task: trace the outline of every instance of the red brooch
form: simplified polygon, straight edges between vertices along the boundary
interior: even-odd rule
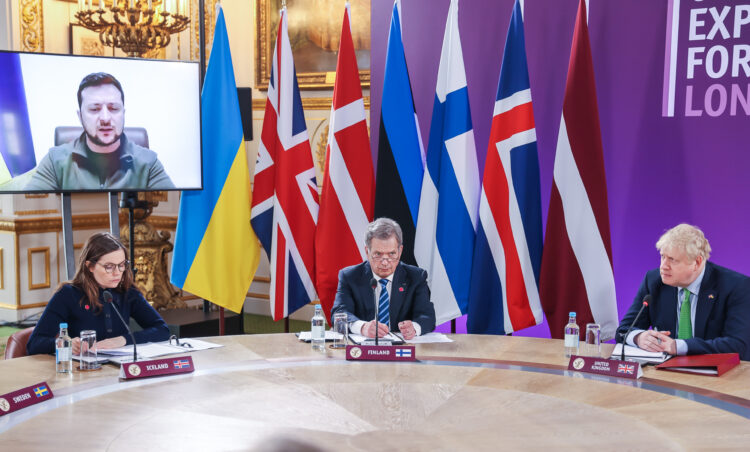
[[[402,287],[400,287],[399,290],[399,292],[404,292],[404,288]]]
[[[85,310],[89,310],[89,305],[88,304],[84,306]]]

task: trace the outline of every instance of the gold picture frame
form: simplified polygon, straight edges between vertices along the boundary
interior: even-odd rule
[[[300,89],[323,89],[332,88],[335,80],[336,62],[344,8],[344,2],[340,0],[286,0],[289,15],[289,35]],[[273,50],[275,43],[282,0],[257,0],[256,5],[257,44],[256,55],[256,88],[266,90],[269,82]],[[363,88],[370,88],[370,0],[351,0],[352,23],[352,31],[359,68],[360,81]]]
[[[80,25],[74,24],[70,24],[69,36],[70,40],[69,50],[70,54],[75,55],[101,56],[114,57],[114,51],[113,47],[105,46],[101,43],[98,32],[87,29]]]

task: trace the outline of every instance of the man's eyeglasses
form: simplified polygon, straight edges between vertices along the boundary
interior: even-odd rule
[[[106,264],[102,264],[98,262],[97,263],[97,264],[103,267],[105,271],[106,272],[112,274],[114,271],[116,267],[120,273],[124,272],[128,267],[129,266],[129,262],[130,261],[126,260],[119,264],[108,263]]]
[[[398,252],[393,251],[395,252],[385,253],[375,252],[371,254],[371,256],[374,260],[383,262],[386,261],[394,261],[398,259]]]

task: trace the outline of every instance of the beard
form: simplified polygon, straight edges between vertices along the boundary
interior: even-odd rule
[[[116,142],[120,139],[121,135],[121,133],[117,134],[116,132],[113,137],[109,142],[105,142],[100,139],[95,135],[93,135],[86,130],[86,134],[88,138],[90,141],[98,146],[102,146],[103,147],[108,146]]]

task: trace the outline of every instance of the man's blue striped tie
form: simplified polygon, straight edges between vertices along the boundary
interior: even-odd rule
[[[379,322],[385,324],[390,328],[389,301],[389,295],[387,289],[388,279],[380,279],[381,289],[379,297],[378,312],[379,312],[378,319]]]

